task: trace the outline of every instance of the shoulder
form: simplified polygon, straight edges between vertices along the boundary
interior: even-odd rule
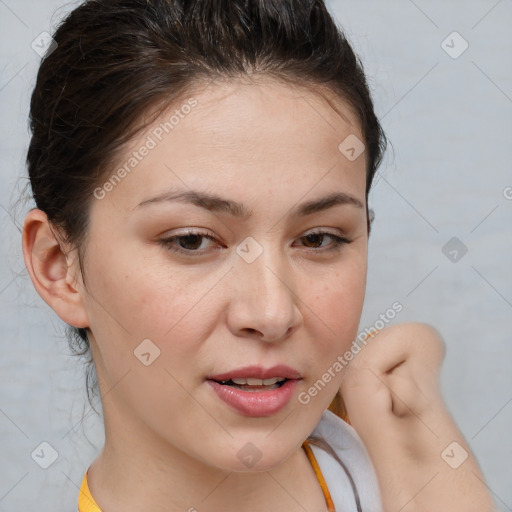
[[[327,409],[322,415],[321,419],[311,434],[312,438],[320,438],[330,446],[339,460],[326,450],[318,446],[312,446],[319,465],[338,509],[350,511],[355,510],[355,495],[357,495],[364,510],[375,512],[381,512],[381,498],[376,475],[365,446],[354,428]]]
[[[321,419],[315,428],[311,435],[315,437],[319,437],[323,439],[331,446],[338,456],[342,455],[346,458],[348,456],[352,459],[359,460],[365,464],[369,461],[365,446],[354,428],[331,411],[327,410],[323,412]]]

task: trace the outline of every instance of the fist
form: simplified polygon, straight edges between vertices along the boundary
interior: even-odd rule
[[[361,399],[372,401],[372,416],[378,413],[391,421],[393,417],[402,418],[410,418],[422,413],[433,398],[440,399],[439,380],[440,367],[445,354],[445,345],[436,330],[426,324],[418,323],[406,323],[387,327],[368,339],[366,345],[354,359],[346,370],[341,386],[344,399],[348,409],[354,409]]]
[[[352,426],[356,429],[367,449],[377,474],[385,512],[416,512],[423,511],[464,512],[490,512],[495,510],[476,460],[442,400],[439,381],[440,367],[445,355],[445,345],[438,332],[430,325],[419,323],[405,323],[387,327],[368,339],[366,345],[346,369],[341,385],[341,391]],[[455,440],[469,456],[456,470],[448,465],[440,454]]]

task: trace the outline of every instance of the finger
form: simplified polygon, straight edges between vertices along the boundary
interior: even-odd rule
[[[437,331],[429,325],[421,323],[404,323],[387,327],[368,340],[367,344],[351,362],[350,366],[357,368],[372,368],[379,376],[393,371],[405,362],[413,359],[425,367],[438,369],[445,354],[445,348],[442,339]]]
[[[397,432],[396,423],[397,419],[393,413],[393,398],[389,388],[379,376],[371,368],[346,368],[347,373],[341,385],[341,391],[351,424],[358,433],[373,459],[382,460],[392,456],[392,446],[396,446],[397,440],[393,438]]]

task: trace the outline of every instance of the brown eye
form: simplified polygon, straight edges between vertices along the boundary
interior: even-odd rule
[[[161,245],[170,250],[184,254],[195,255],[199,255],[204,254],[204,248],[200,250],[202,243],[205,239],[213,241],[216,239],[211,235],[205,233],[193,231],[186,232],[188,233],[164,238],[159,241]]]
[[[351,242],[345,238],[326,232],[316,232],[305,235],[299,239],[305,241],[305,244],[308,248],[326,250],[337,249],[341,248],[341,246]],[[331,246],[327,245],[321,246],[326,236],[333,240]]]
[[[189,250],[197,250],[201,245],[202,239],[203,239],[202,235],[194,234],[190,234],[176,238],[181,248]]]
[[[167,249],[179,253],[192,256],[199,256],[205,254],[207,250],[204,247],[200,249],[204,240],[216,241],[216,239],[211,234],[194,231],[189,231],[184,234],[167,237],[160,240],[159,243]],[[299,238],[308,249],[320,251],[329,251],[339,249],[344,245],[351,243],[351,241],[347,239],[328,232],[313,232]],[[332,239],[331,244],[323,244],[325,239]]]
[[[309,234],[302,238],[306,241],[306,245],[308,245],[308,247],[312,247],[309,244],[315,245],[322,242],[324,238],[324,235],[319,233],[315,233],[313,234]]]

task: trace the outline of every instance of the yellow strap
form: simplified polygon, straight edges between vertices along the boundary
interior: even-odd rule
[[[313,468],[318,481],[321,487],[329,512],[335,512],[335,508],[328,488],[316,459],[312,450],[309,445],[309,441],[305,440],[302,445],[303,449],[304,449]]]
[[[91,495],[88,485],[87,480],[87,472],[86,472],[82,482],[79,494],[78,503],[78,512],[102,512],[101,510]]]

